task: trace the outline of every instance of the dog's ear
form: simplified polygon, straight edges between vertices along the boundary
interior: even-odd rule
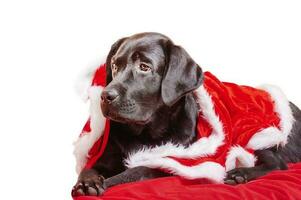
[[[107,85],[112,81],[112,77],[111,62],[112,57],[115,55],[117,51],[120,46],[127,38],[121,38],[112,45],[110,50],[107,56],[106,61],[106,85]]]
[[[171,106],[175,103],[182,97],[186,94],[198,88],[202,84],[203,80],[203,75],[201,67],[197,65],[194,61],[182,47],[173,44],[169,44],[166,48],[168,49],[167,53],[167,64],[165,67],[165,71],[161,87],[161,94],[163,101],[166,105]]]

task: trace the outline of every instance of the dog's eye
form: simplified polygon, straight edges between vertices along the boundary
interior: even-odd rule
[[[112,64],[112,69],[113,71],[117,71],[118,69],[117,65],[116,64]]]
[[[141,63],[139,67],[141,71],[147,72],[148,71],[151,69],[149,66],[143,63]]]

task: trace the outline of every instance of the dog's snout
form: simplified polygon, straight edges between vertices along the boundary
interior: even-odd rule
[[[101,100],[104,102],[110,103],[117,99],[117,98],[119,95],[117,91],[118,90],[113,89],[111,90],[104,90],[101,95]]]

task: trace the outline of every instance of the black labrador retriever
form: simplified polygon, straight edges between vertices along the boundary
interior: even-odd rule
[[[182,47],[177,46],[166,36],[156,33],[141,33],[119,40],[113,45],[106,59],[107,71],[107,87],[103,90],[101,98],[101,108],[104,116],[111,120],[110,136],[107,146],[103,155],[92,168],[81,172],[72,192],[72,196],[91,195],[101,195],[109,187],[119,184],[160,177],[169,175],[161,171],[145,167],[126,168],[122,162],[128,153],[145,145],[158,145],[169,141],[185,145],[191,144],[196,138],[196,123],[198,111],[197,105],[192,92],[202,84],[202,70]],[[256,167],[246,168],[237,168],[228,172],[225,183],[232,184],[243,183],[257,178],[273,170],[287,169],[286,163],[301,161],[301,112],[292,102],[290,105],[295,119],[294,126],[287,145],[283,148],[273,148],[255,151],[257,159]]]

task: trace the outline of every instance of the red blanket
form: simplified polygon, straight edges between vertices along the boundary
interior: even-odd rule
[[[75,200],[115,200],[119,199],[126,200],[141,199],[146,200],[157,199],[155,200],[164,199],[175,200],[186,199],[192,200],[196,199],[217,200],[263,200],[277,200],[282,199],[286,200],[295,199],[301,199],[301,162],[296,164],[290,164],[289,170],[283,171],[275,171],[254,181],[244,184],[233,186],[222,184],[209,184],[204,181],[200,183],[200,182],[184,180],[177,176],[155,179],[151,180],[125,184],[113,187],[109,189],[100,197],[79,197],[73,199]]]

